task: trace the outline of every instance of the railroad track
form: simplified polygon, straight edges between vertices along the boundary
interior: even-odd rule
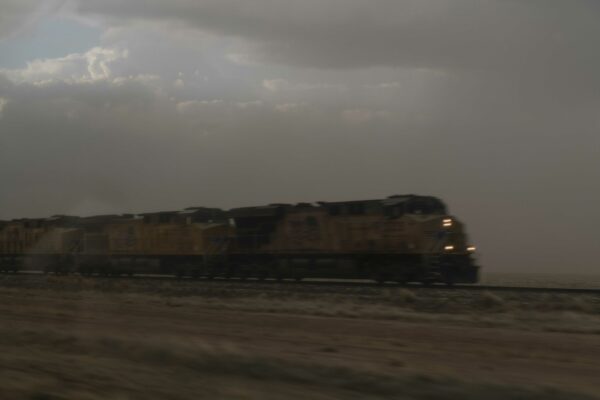
[[[395,283],[388,283],[380,284],[367,280],[304,279],[300,281],[268,279],[260,280],[252,278],[246,279],[217,277],[213,279],[204,278],[194,279],[189,277],[179,278],[173,275],[145,274],[138,274],[130,276],[104,276],[94,275],[85,277],[89,279],[120,279],[194,282],[212,284],[226,283],[237,285],[262,285],[266,286],[273,285],[305,286],[356,287],[378,287],[382,288],[401,287],[423,290],[457,290],[480,291],[515,292],[579,294],[589,294],[600,295],[600,288],[574,288],[530,286],[508,286],[473,284],[458,284],[451,286],[440,284],[434,284],[426,286],[416,283],[410,283],[402,285]],[[40,271],[21,271],[16,274],[3,275],[38,278],[46,275]],[[79,274],[70,274],[75,276]]]

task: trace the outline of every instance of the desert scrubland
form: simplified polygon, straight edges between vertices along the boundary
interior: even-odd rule
[[[600,392],[600,295],[582,294],[578,295],[388,287],[333,286],[247,283],[112,279],[20,275],[0,277],[0,399],[418,399],[587,399]]]

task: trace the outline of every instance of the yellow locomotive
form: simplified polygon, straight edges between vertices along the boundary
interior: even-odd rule
[[[478,271],[473,255],[475,248],[468,242],[463,223],[448,214],[444,203],[432,196],[402,195],[377,200],[284,204],[239,208],[226,211],[213,208],[191,208],[181,211],[128,215],[113,215],[82,218],[58,216],[48,219],[17,220],[0,223],[0,270],[9,271],[26,268],[63,273],[71,272],[109,274],[157,273],[186,276],[294,279],[315,278],[372,279],[378,281],[468,283],[477,283]]]
[[[298,279],[306,277],[372,279],[379,281],[418,282],[475,283],[478,277],[478,268],[474,263],[473,255],[475,248],[468,243],[463,224],[454,217],[448,215],[445,205],[436,197],[409,195],[402,195],[379,200],[307,203],[294,205],[276,204],[260,207],[234,209],[229,212],[235,226],[236,234],[229,253],[231,264],[241,269],[236,275],[249,275],[262,276],[266,273],[273,274],[278,278],[287,277]],[[272,265],[266,272],[265,265]]]

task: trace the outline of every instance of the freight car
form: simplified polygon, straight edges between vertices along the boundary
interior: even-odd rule
[[[468,242],[464,226],[457,218],[449,215],[443,202],[432,196],[399,195],[377,200],[284,204],[239,208],[226,211],[213,208],[191,208],[181,211],[126,215],[114,215],[83,218],[59,216],[40,220],[18,220],[0,223],[0,270],[15,271],[19,266],[61,273],[73,272],[110,275],[142,273],[157,273],[210,278],[221,277],[293,279],[316,278],[371,279],[381,282],[390,281],[403,282],[416,281],[424,283],[443,282],[448,284],[477,282],[479,269],[474,260],[474,247]]]

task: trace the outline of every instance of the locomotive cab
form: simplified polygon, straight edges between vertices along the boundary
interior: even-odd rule
[[[393,217],[398,217],[405,214],[422,215],[439,215],[446,214],[447,210],[445,204],[440,200],[434,197],[428,196],[404,195],[393,195],[382,201],[386,216]]]
[[[475,254],[476,248],[468,240],[464,224],[452,216],[446,215],[440,221],[440,230],[438,236],[438,243],[436,247],[436,251],[439,255],[437,261],[437,267],[443,279],[446,283],[451,284],[457,281],[468,283],[476,283],[478,279],[478,271],[479,267],[475,265]]]

